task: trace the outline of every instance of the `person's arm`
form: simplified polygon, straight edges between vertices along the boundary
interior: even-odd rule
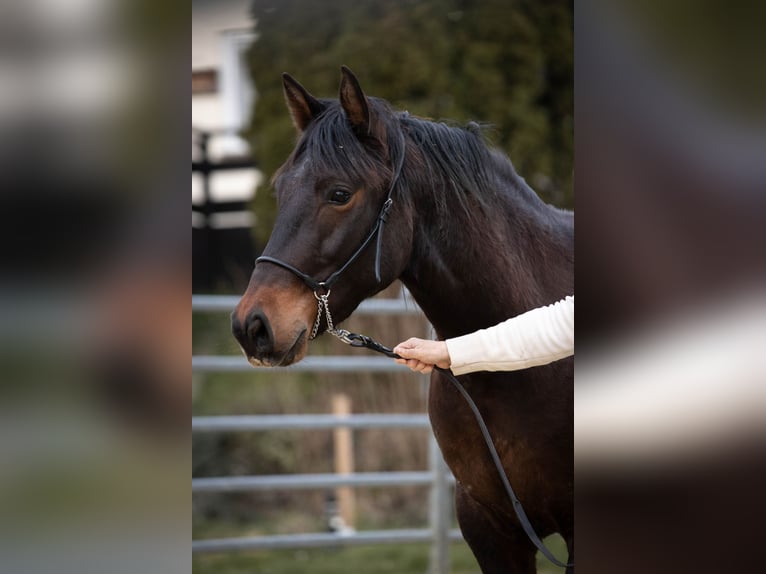
[[[416,371],[427,373],[436,365],[444,368],[451,367],[455,374],[463,374],[480,370],[495,371],[512,371],[545,364],[574,354],[574,296],[569,296],[555,304],[534,309],[490,328],[445,341],[427,341],[420,339],[409,339],[393,349],[404,359],[396,361]]]
[[[481,370],[490,371],[512,371],[546,364],[574,354],[574,296],[570,296],[554,304],[534,309],[492,327],[446,341],[452,369],[455,374],[462,374]]]

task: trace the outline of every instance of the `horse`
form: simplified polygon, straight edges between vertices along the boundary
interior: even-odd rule
[[[343,66],[338,99],[316,98],[287,73],[282,76],[285,100],[299,137],[295,149],[273,177],[278,209],[273,232],[232,315],[232,331],[249,362],[255,366],[287,366],[304,358],[309,341],[348,317],[363,300],[401,279],[429,320],[439,339],[451,338],[490,326],[530,309],[556,301],[573,292],[573,213],[546,204],[526,183],[503,153],[487,144],[478,123],[458,127],[396,111],[385,100],[365,95],[355,74]],[[490,430],[503,467],[538,535],[562,534],[572,561],[574,555],[573,494],[573,358],[517,372],[476,372],[458,378],[478,406]],[[446,462],[456,479],[455,505],[460,529],[484,574],[535,573],[535,547],[523,531],[468,405],[442,373],[434,371],[429,384],[428,410],[432,428]]]

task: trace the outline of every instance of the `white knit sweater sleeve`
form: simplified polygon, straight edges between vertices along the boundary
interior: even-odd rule
[[[477,331],[468,335],[446,340],[451,362],[451,369],[457,375],[478,371],[512,371],[545,364],[574,354],[574,296],[572,295],[550,305],[531,310],[490,328]]]

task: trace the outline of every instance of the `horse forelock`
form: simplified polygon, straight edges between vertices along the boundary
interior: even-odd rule
[[[391,177],[392,171],[387,158],[387,148],[372,135],[368,137],[361,137],[353,131],[340,105],[335,101],[327,101],[326,109],[310,124],[302,135],[290,157],[275,175],[274,179],[302,164],[308,166],[316,175],[329,174],[342,174],[353,181],[376,185]]]

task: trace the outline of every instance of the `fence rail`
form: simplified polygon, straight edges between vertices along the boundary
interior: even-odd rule
[[[430,574],[446,574],[449,568],[448,547],[450,543],[463,540],[460,531],[450,528],[452,509],[449,488],[455,481],[443,460],[433,436],[429,431],[429,470],[419,471],[218,477],[192,479],[192,493],[260,490],[389,487],[420,485],[430,487],[429,529],[399,529],[342,533],[312,533],[201,540],[192,540],[193,553],[218,553],[262,549],[389,544],[431,543]],[[323,414],[289,415],[200,416],[192,418],[192,433],[199,433],[280,430],[395,428],[431,429],[426,413],[394,414],[366,414],[332,415]],[[270,372],[323,372],[340,373],[363,372],[405,372],[406,368],[386,358],[361,354],[353,356],[311,356],[292,366],[269,368]],[[192,371],[198,373],[225,372],[253,372],[254,368],[242,356],[192,356]],[[365,315],[417,315],[423,313],[409,297],[394,299],[373,299],[362,302],[355,313]],[[237,305],[238,297],[196,295],[192,297],[192,311],[218,313],[229,312]]]
[[[210,356],[203,355],[192,357],[192,372],[245,372],[252,373],[254,369],[263,371],[276,372],[328,372],[332,373],[385,372],[406,372],[407,368],[386,357],[361,355],[355,356],[310,356],[305,358],[298,363],[285,367],[252,367],[243,356]],[[359,351],[367,354],[371,351]]]
[[[321,414],[299,415],[252,415],[192,417],[192,432],[258,431],[273,430],[304,430],[345,428],[358,429],[381,428],[431,428],[427,414],[379,414],[357,414],[346,416],[327,415]]]
[[[387,471],[383,472],[354,473],[345,475],[333,473],[317,474],[241,476],[231,477],[198,478],[192,480],[192,492],[233,492],[263,490],[277,490],[316,489],[335,488],[340,486],[365,487],[431,485],[434,481],[434,473],[430,471]]]
[[[431,529],[400,529],[398,530],[368,531],[358,532],[347,535],[341,535],[333,533],[317,533],[233,538],[209,540],[197,540],[192,542],[192,553],[216,553],[264,549],[353,546],[366,545],[426,543],[433,541],[434,535]],[[448,542],[456,542],[464,540],[458,529],[450,529],[447,533]],[[435,573],[443,570],[431,570]]]

